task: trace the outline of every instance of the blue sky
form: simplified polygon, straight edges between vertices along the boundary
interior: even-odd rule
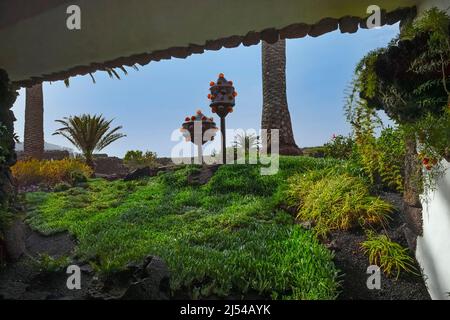
[[[235,111],[227,117],[227,128],[260,129],[262,99],[261,46],[256,46],[207,51],[203,54],[190,56],[186,59],[176,59],[154,62],[135,71],[130,68],[128,76],[122,76],[121,80],[110,79],[104,72],[95,73],[96,85],[89,76],[70,78],[70,87],[66,88],[62,81],[44,84],[45,140],[51,143],[72,147],[63,137],[51,135],[58,126],[53,120],[84,113],[101,113],[107,118],[115,118],[113,124],[122,125],[127,137],[114,143],[102,151],[110,155],[123,156],[127,150],[135,149],[156,151],[160,156],[169,156],[177,142],[171,140],[171,133],[178,128],[186,116],[194,114],[197,109],[202,109],[207,115],[211,115],[207,97],[210,81],[215,81],[219,73],[223,72],[228,79],[233,80],[238,94]],[[348,134],[350,130],[343,114],[344,91],[351,80],[356,63],[370,50],[384,46],[398,33],[398,25],[371,30],[361,30],[352,35],[335,32],[316,38],[307,37],[302,39],[287,40],[287,88],[288,100],[296,142],[301,147],[320,145],[328,141],[333,134]],[[16,115],[16,132],[23,138],[25,93],[22,89],[13,109]]]

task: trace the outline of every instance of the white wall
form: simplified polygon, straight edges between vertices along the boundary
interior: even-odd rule
[[[427,286],[432,299],[443,299],[450,300],[450,165],[447,161],[443,160],[443,165],[447,170],[445,174],[437,183],[437,187],[435,191],[426,193],[422,196],[423,216],[423,236],[417,239],[416,257],[422,269]],[[432,7],[437,7],[450,13],[450,0],[424,0],[418,7],[418,13],[419,15]]]
[[[440,179],[437,183],[437,189],[433,192],[429,192],[423,196],[423,237],[418,237],[417,242],[416,257],[422,269],[429,292],[433,299],[445,299],[450,300],[450,163],[444,160],[443,164],[447,169],[445,176]]]

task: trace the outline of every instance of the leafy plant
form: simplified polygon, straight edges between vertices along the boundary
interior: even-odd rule
[[[383,224],[387,221],[389,213],[393,212],[393,206],[378,198],[370,196],[367,184],[360,178],[352,176],[346,173],[338,173],[328,170],[322,170],[320,171],[312,171],[305,174],[298,174],[289,179],[289,187],[287,191],[287,201],[290,206],[294,206],[298,208],[297,220],[306,221],[312,221],[315,225],[314,229],[317,234],[321,236],[326,236],[328,232],[335,230],[346,230],[359,225]]]
[[[338,159],[346,160],[351,158],[353,154],[353,151],[355,143],[351,136],[346,137],[342,135],[333,135],[332,140],[324,145],[324,154],[326,157],[330,157]]]
[[[63,126],[55,131],[54,135],[62,135],[67,139],[82,152],[88,165],[92,168],[94,167],[93,156],[94,151],[99,151],[103,149],[113,142],[125,136],[124,134],[117,132],[123,127],[119,126],[111,129],[110,127],[112,120],[106,121],[102,116],[84,114],[80,116],[74,116],[55,121],[63,125]]]
[[[155,152],[147,151],[145,153],[139,150],[130,150],[125,154],[124,158],[124,162],[127,167],[132,168],[153,167],[157,166],[157,155]]]
[[[366,234],[368,239],[360,244],[366,254],[369,258],[369,263],[380,267],[386,275],[390,276],[395,273],[397,279],[402,271],[414,273],[416,272],[413,259],[408,253],[408,249],[401,246],[399,244],[392,241],[385,235],[378,235],[369,229]]]

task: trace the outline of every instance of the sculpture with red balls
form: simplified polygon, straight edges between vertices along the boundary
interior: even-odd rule
[[[222,146],[222,151],[223,163],[226,164],[226,132],[225,119],[228,114],[233,112],[233,109],[235,105],[235,98],[237,95],[232,81],[227,81],[225,78],[223,73],[220,73],[217,82],[210,82],[210,93],[207,97],[211,100],[210,106],[212,110],[212,113],[216,113],[220,118],[221,122]]]
[[[214,140],[215,135],[218,130],[213,118],[209,118],[204,115],[201,110],[197,110],[196,115],[190,117],[186,117],[185,121],[180,129],[186,141],[190,141],[197,146],[198,154],[198,159],[199,163],[202,163],[203,155],[202,150],[202,146],[206,143]]]

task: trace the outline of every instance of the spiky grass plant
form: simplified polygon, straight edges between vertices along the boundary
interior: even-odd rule
[[[362,178],[355,177],[345,173],[332,172],[328,170],[321,170],[293,176],[289,181],[289,188],[287,192],[288,204],[298,208],[297,219],[304,221],[313,221],[315,225],[314,229],[319,236],[326,236],[328,232],[335,230],[346,230],[359,225],[363,226],[379,224],[385,224],[390,214],[393,210],[393,206],[377,197],[371,196],[368,189],[367,184]]]
[[[397,280],[402,270],[403,271],[417,274],[417,272],[413,259],[408,253],[408,249],[403,247],[399,244],[394,242],[385,235],[378,235],[372,231],[366,231],[367,240],[361,243],[361,246],[365,253],[369,258],[369,263],[379,266],[384,273],[388,276],[395,274]]]

